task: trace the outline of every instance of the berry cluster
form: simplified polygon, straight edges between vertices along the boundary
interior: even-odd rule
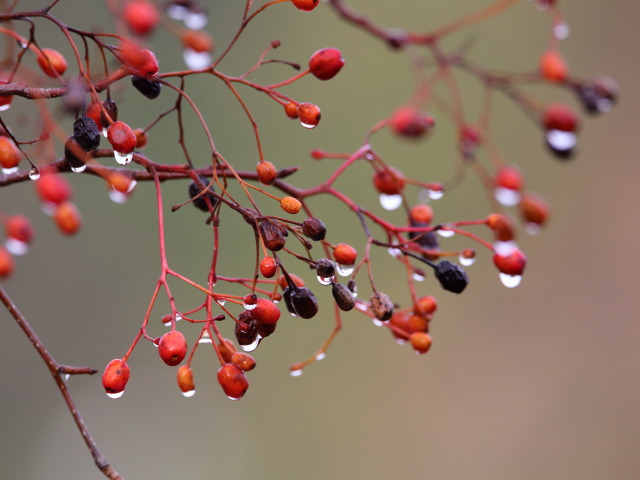
[[[258,123],[240,91],[245,87],[263,95],[276,106],[275,113],[298,121],[307,129],[317,128],[322,117],[319,105],[287,95],[285,87],[299,81],[328,81],[340,74],[346,62],[339,48],[324,47],[311,54],[304,65],[272,58],[281,42],[269,41],[253,66],[241,75],[229,76],[219,67],[255,19],[282,3],[307,13],[319,8],[319,0],[275,0],[257,5],[247,0],[236,35],[215,56],[216,42],[205,30],[209,13],[203,1],[185,0],[127,0],[107,3],[113,19],[113,34],[69,27],[51,13],[58,1],[41,10],[20,12],[17,1],[11,13],[0,13],[0,33],[12,41],[11,68],[0,71],[0,187],[32,181],[43,208],[64,235],[75,235],[83,224],[66,174],[93,175],[103,179],[114,202],[124,203],[140,181],[154,183],[161,270],[148,309],[127,352],[108,363],[101,380],[110,397],[122,396],[130,376],[130,356],[144,342],[155,346],[163,363],[176,368],[178,389],[187,397],[196,392],[191,362],[201,345],[209,345],[218,362],[217,380],[228,398],[240,399],[248,389],[247,373],[257,365],[250,353],[288,317],[308,319],[327,314],[315,295],[331,290],[335,325],[329,337],[310,358],[291,365],[291,373],[298,376],[307,365],[323,357],[341,327],[341,313],[356,310],[421,355],[429,351],[432,341],[428,328],[437,309],[436,290],[462,294],[470,280],[465,270],[486,250],[506,287],[519,285],[528,260],[516,243],[520,222],[526,232],[535,233],[549,221],[550,207],[539,195],[527,189],[522,169],[501,157],[490,129],[493,95],[500,92],[523,109],[534,121],[551,152],[562,161],[574,155],[580,124],[579,114],[566,103],[545,103],[525,89],[531,82],[571,90],[587,115],[609,111],[619,96],[615,82],[604,75],[586,79],[573,75],[559,48],[567,32],[558,2],[537,0],[533,4],[553,19],[549,43],[530,72],[499,73],[474,63],[463,51],[446,52],[441,42],[450,35],[513,7],[515,0],[502,0],[430,32],[409,33],[375,24],[340,0],[328,0],[326,4],[337,16],[400,52],[408,51],[417,83],[409,100],[372,125],[356,148],[348,153],[314,149],[310,158],[329,164],[327,177],[313,187],[301,188],[292,183],[298,167],[268,161]],[[391,164],[375,148],[376,133],[387,129],[399,138],[419,142],[437,134],[440,121],[450,121],[458,131],[453,156],[461,171],[474,170],[485,184],[490,210],[483,218],[434,222],[437,202],[456,181],[409,177],[397,163]],[[185,88],[185,77],[210,76],[227,88],[246,114],[257,149],[254,168],[240,170],[232,154],[220,152],[198,103]],[[200,210],[212,233],[214,250],[202,283],[174,271],[166,251],[163,191],[176,185],[184,190],[184,203],[170,207],[175,215],[188,204]],[[5,246],[0,248],[0,279],[7,279],[15,272],[13,256],[25,253],[35,234],[31,221],[16,211],[0,215],[6,234]],[[245,276],[227,276],[217,265],[221,250],[220,233],[232,229],[255,238],[255,262]],[[366,237],[362,245],[350,245],[311,211],[309,199],[320,195],[334,197],[350,212]],[[146,126],[136,126],[120,115],[112,88],[130,89],[150,101],[171,96],[173,107],[156,113]],[[394,222],[355,201],[335,184],[355,164],[370,171],[364,183],[385,211],[402,210],[402,222]],[[146,146],[153,143],[155,126],[168,115],[177,118],[177,140],[184,157],[165,164],[143,153]],[[398,278],[405,278],[408,299],[391,299],[374,277],[377,252],[388,252],[398,264]],[[474,77],[486,90],[485,106],[478,120],[468,118],[462,109],[455,70]],[[183,53],[184,70],[162,71],[152,41],[158,31],[174,36]],[[209,147],[208,161],[196,164],[185,139],[182,115],[188,110],[194,112]],[[22,101],[37,100],[42,115],[29,134],[19,127],[12,107],[17,96]],[[172,295],[169,279],[186,283],[203,294],[202,303],[186,308]],[[163,291],[171,306],[161,320],[170,330],[159,336],[151,335],[153,308]],[[70,58],[48,45],[38,26],[47,23],[62,32]],[[285,73],[276,84],[260,83],[260,68],[274,62]],[[455,234],[468,241],[463,248],[452,250],[445,242]],[[65,116],[54,115],[50,99],[63,97]],[[313,270],[318,284],[304,284],[302,271]],[[447,99],[432,93],[443,84],[452,97]],[[18,27],[23,20],[33,25],[27,36]],[[231,194],[230,183],[238,186],[241,194]]]

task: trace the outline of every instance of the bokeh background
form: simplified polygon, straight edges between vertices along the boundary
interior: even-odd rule
[[[226,399],[215,381],[216,359],[204,350],[195,359],[197,395],[184,400],[175,384],[175,370],[162,365],[152,347],[143,342],[131,358],[132,377],[124,397],[116,402],[104,396],[99,376],[70,379],[70,388],[102,452],[125,478],[323,479],[327,478],[408,479],[636,479],[640,474],[640,414],[638,291],[638,145],[638,1],[558,1],[573,31],[561,47],[576,75],[605,73],[615,78],[622,88],[621,104],[602,118],[586,118],[575,160],[558,163],[546,151],[539,128],[510,102],[497,101],[492,130],[505,157],[523,168],[529,187],[543,194],[553,206],[553,219],[542,236],[520,238],[530,261],[522,286],[510,291],[501,286],[486,251],[469,271],[472,283],[462,296],[448,295],[428,280],[422,288],[438,297],[440,305],[432,326],[434,346],[427,356],[417,356],[358,314],[344,316],[344,328],[324,359],[294,379],[287,366],[310,355],[331,331],[333,321],[329,313],[305,322],[284,318],[277,332],[254,353],[258,361],[247,396],[237,403]],[[159,271],[154,200],[151,185],[139,185],[128,204],[112,204],[102,181],[77,175],[72,177],[85,228],[74,239],[62,238],[41,211],[30,184],[0,190],[1,210],[29,213],[36,223],[37,237],[30,255],[18,259],[16,274],[4,285],[59,362],[102,367],[126,351],[142,320]],[[250,91],[241,91],[259,123],[267,157],[279,166],[300,165],[297,182],[306,186],[326,177],[335,164],[312,161],[307,154],[314,146],[342,152],[357,148],[366,129],[409,97],[413,84],[405,58],[337,19],[325,4],[307,15],[286,4],[274,7],[252,25],[222,69],[236,75],[248,68],[271,39],[283,41],[275,56],[303,63],[315,49],[327,46],[341,47],[347,63],[342,73],[329,83],[308,78],[284,90],[295,98],[320,104],[324,121],[310,132],[284,117],[279,107]],[[2,311],[0,414],[0,477],[16,479],[101,479],[41,359],[6,312]],[[486,66],[515,70],[532,69],[548,41],[550,21],[525,0],[507,13],[453,37],[446,47],[471,43],[470,57]],[[212,129],[218,147],[238,168],[252,168],[258,160],[252,135],[238,105],[214,78],[187,82]],[[382,132],[374,142],[384,158],[411,175],[436,181],[448,178],[455,168],[454,133],[444,117],[429,140],[410,145]],[[490,2],[482,0],[414,2],[350,1],[383,24],[425,31]],[[210,234],[197,210],[188,208],[167,217],[170,260],[175,269],[204,282],[211,246]],[[485,194],[472,175],[435,205],[437,221],[482,218],[489,210]],[[167,91],[153,104],[127,86],[113,94],[121,103],[121,118],[135,126],[143,125],[174,100]],[[332,241],[362,241],[355,218],[336,202],[318,198],[311,206],[328,224]],[[251,233],[240,224],[224,241],[221,271],[240,273],[252,259]],[[223,47],[238,25],[242,2],[210,2],[211,18],[207,29]],[[52,12],[69,23],[89,29],[101,25],[103,2],[62,1]],[[174,120],[167,120],[152,138],[147,154],[167,163],[177,154]],[[381,253],[376,270],[380,289],[406,303],[401,271]],[[378,209],[364,166],[338,184],[371,209]],[[153,36],[163,71],[182,68],[178,44],[164,29]],[[196,124],[186,129],[197,164],[207,164],[209,156]],[[477,85],[462,76],[470,119],[478,109]],[[173,283],[179,306],[189,307],[201,300],[192,290]],[[184,200],[187,183],[165,186],[166,206]],[[254,75],[259,81],[276,81],[289,73],[272,64]],[[570,92],[536,89],[540,98],[574,102]],[[37,33],[54,45],[62,45],[60,34],[38,22]],[[13,110],[29,114],[30,104],[16,100]],[[330,295],[317,287],[318,295],[325,301]],[[42,6],[30,0],[19,8]],[[154,317],[165,313],[161,301]],[[227,216],[228,231],[237,219]],[[189,339],[196,333],[182,325]]]

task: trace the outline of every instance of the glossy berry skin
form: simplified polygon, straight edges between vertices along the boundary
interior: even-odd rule
[[[35,183],[35,188],[38,195],[43,202],[49,203],[57,205],[71,199],[72,193],[72,187],[63,176],[55,173],[49,173],[47,174],[43,174]]]
[[[154,77],[159,72],[159,65],[156,57],[154,53],[146,49],[142,49],[136,45],[131,43],[126,43],[120,51],[120,57],[124,65],[128,67],[132,75],[143,77],[148,79]]]
[[[435,298],[431,296],[425,296],[417,299],[416,303],[414,306],[414,311],[417,315],[426,316],[433,314],[437,308],[437,302]]]
[[[328,80],[337,75],[344,65],[344,60],[340,51],[340,50],[333,48],[325,48],[315,52],[309,59],[309,68],[311,73],[317,78],[321,80]]]
[[[316,8],[319,4],[319,0],[292,0],[293,5],[297,7],[299,10],[306,11],[311,11]]]
[[[543,115],[543,125],[546,130],[557,130],[567,132],[574,132],[578,130],[579,122],[577,115],[571,108],[563,104],[551,104],[545,111]]]
[[[102,376],[102,383],[107,394],[116,394],[124,391],[125,388],[130,376],[130,367],[121,359],[113,359],[106,367]]]
[[[275,303],[267,299],[263,298],[258,298],[256,306],[250,311],[251,316],[256,320],[261,323],[268,324],[275,324],[279,320],[280,316],[280,311]]]
[[[410,335],[409,340],[412,346],[416,353],[421,354],[425,354],[430,349],[432,342],[431,336],[425,332],[415,332]]]
[[[192,369],[187,365],[182,365],[177,372],[177,382],[179,387],[182,392],[192,392],[195,388]]]
[[[343,265],[348,265],[346,266],[354,265],[357,256],[357,252],[355,248],[347,244],[342,243],[335,246],[334,251],[334,258],[337,263]]]
[[[67,69],[67,62],[63,55],[59,51],[45,47],[37,56],[37,62],[44,74],[52,78],[57,78],[65,73]]]
[[[526,258],[523,252],[519,249],[515,249],[507,255],[499,255],[497,252],[493,257],[493,262],[500,272],[512,276],[522,275],[526,265]]]
[[[389,167],[387,168],[376,171],[373,177],[373,182],[374,186],[379,193],[390,195],[396,195],[401,193],[405,186],[405,178],[403,173],[393,167]]]
[[[28,244],[33,240],[34,231],[31,223],[28,218],[22,215],[16,214],[8,218],[5,224],[5,228],[6,236],[15,240]]]
[[[263,277],[267,278],[271,278],[275,275],[277,270],[277,266],[276,262],[272,257],[266,256],[260,262],[259,268],[261,273]]]
[[[65,201],[57,205],[53,217],[56,224],[61,233],[68,235],[73,235],[77,233],[81,226],[82,220],[80,213],[75,204],[69,201]]]
[[[217,373],[217,379],[223,390],[228,397],[233,400],[238,400],[245,394],[249,386],[248,381],[242,369],[234,363],[229,363],[221,366]]]
[[[568,67],[566,61],[558,51],[554,50],[549,50],[541,56],[539,63],[539,68],[541,76],[546,80],[550,82],[562,82],[566,80],[568,75]]]
[[[320,108],[316,105],[311,103],[301,103],[297,108],[297,113],[301,123],[309,127],[314,127],[318,125],[320,120],[321,116]]]
[[[175,366],[182,362],[187,353],[187,343],[184,336],[181,332],[175,330],[173,331],[169,331],[161,336],[158,346],[158,352],[164,363],[170,366]]]
[[[231,362],[239,367],[244,371],[249,371],[254,369],[256,365],[255,359],[250,355],[246,353],[240,352],[236,352],[232,355]]]
[[[9,169],[15,168],[19,163],[21,159],[21,152],[15,144],[9,137],[5,136],[0,136],[0,165],[2,168]]]
[[[131,153],[135,149],[137,141],[136,137],[132,129],[125,123],[121,121],[116,121],[107,129],[107,138],[115,151],[125,154]]]
[[[288,102],[284,107],[285,113],[289,118],[293,119],[297,119],[298,115],[297,110],[298,106],[299,105],[294,102]]]
[[[123,12],[123,16],[126,23],[132,33],[142,36],[147,35],[153,31],[159,22],[160,17],[156,5],[148,0],[130,0],[125,6]]]
[[[4,246],[0,245],[0,279],[7,278],[13,273],[14,267],[14,261],[12,256],[9,252]]]

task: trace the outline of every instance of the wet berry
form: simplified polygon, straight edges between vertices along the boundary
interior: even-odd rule
[[[540,226],[544,225],[548,221],[550,214],[549,206],[545,200],[538,195],[532,193],[528,193],[523,195],[519,204],[519,209],[522,219],[528,224],[532,224]]]
[[[323,80],[328,80],[334,77],[342,68],[344,64],[344,60],[340,51],[340,50],[333,48],[325,48],[315,52],[309,59],[309,68],[312,74],[317,78]]]
[[[523,252],[517,248],[505,255],[495,253],[493,257],[493,261],[498,270],[502,273],[513,276],[522,275],[526,265],[526,258]]]
[[[390,167],[382,169],[376,171],[373,177],[373,183],[376,190],[380,193],[388,195],[396,195],[401,193],[405,186],[405,177],[403,173],[394,167]]]
[[[418,223],[426,225],[430,224],[433,219],[433,210],[431,206],[424,204],[420,204],[411,208],[409,215],[412,223]]]
[[[256,305],[250,312],[251,316],[260,323],[269,324],[274,324],[279,320],[280,316],[280,311],[275,303],[267,299],[263,298],[258,298]]]
[[[569,107],[563,104],[553,104],[548,106],[543,115],[543,124],[546,130],[556,130],[566,132],[575,132],[579,126],[579,121],[575,112]]]
[[[191,50],[198,53],[210,52],[213,50],[214,44],[213,38],[205,32],[201,30],[186,29],[181,34],[181,40],[184,48]]]
[[[303,221],[302,228],[303,234],[312,240],[317,241],[325,240],[324,239],[326,235],[326,226],[322,220],[313,217],[309,217]]]
[[[86,151],[90,151],[96,148],[100,144],[101,133],[96,123],[92,118],[84,116],[76,119],[73,125],[73,139]]]
[[[298,104],[294,102],[288,102],[284,107],[285,113],[288,117],[292,119],[296,119],[298,118],[298,114],[297,110],[298,108]]]
[[[294,6],[303,11],[311,11],[316,8],[319,4],[319,0],[291,0]]]
[[[267,256],[262,258],[260,262],[259,268],[261,273],[263,277],[268,278],[272,278],[276,274],[277,270],[277,266],[276,261],[271,257]]]
[[[123,12],[123,17],[129,28],[132,33],[142,36],[147,35],[153,31],[160,20],[160,16],[157,8],[155,4],[148,0],[130,0],[125,6]]]
[[[299,118],[301,123],[308,128],[312,128],[318,125],[321,118],[321,114],[320,109],[318,106],[311,103],[302,103],[298,105],[297,112]]]
[[[314,317],[317,313],[319,309],[316,297],[311,290],[305,287],[301,287],[292,289],[290,296],[290,302],[291,306],[297,315],[302,318],[307,319]]]
[[[334,249],[334,258],[337,263],[343,265],[348,265],[346,266],[354,265],[357,256],[357,252],[355,248],[348,244],[340,243]]]
[[[244,395],[248,388],[248,381],[242,369],[237,365],[233,363],[229,363],[221,366],[217,373],[217,378],[220,385],[227,396],[233,400],[238,400]]]
[[[437,302],[435,298],[431,296],[425,296],[417,299],[417,300],[414,306],[414,312],[419,315],[426,316],[430,315],[436,311],[437,307]]]
[[[576,91],[581,102],[586,111],[591,114],[597,114],[609,111],[617,101],[619,94],[619,88],[616,82],[608,76],[598,75],[585,82],[580,84],[576,87]]]
[[[336,266],[334,262],[325,258],[321,258],[316,263],[316,270],[317,276],[325,278],[331,277],[335,275],[335,268]]]
[[[120,57],[122,61],[129,69],[133,75],[147,78],[151,78],[158,74],[159,68],[157,59],[154,53],[148,50],[141,48],[133,43],[127,42],[120,50]]]
[[[250,371],[254,369],[256,365],[255,359],[250,355],[246,353],[240,352],[235,352],[232,356],[231,362],[239,367],[244,371]]]
[[[9,252],[4,246],[0,245],[0,279],[4,279],[9,277],[13,273],[14,267],[14,261],[12,256]]]
[[[63,176],[55,173],[45,173],[35,183],[35,188],[38,195],[43,202],[49,203],[57,205],[71,199],[72,193],[72,187]]]
[[[340,309],[344,311],[348,311],[353,309],[355,305],[355,300],[351,291],[345,286],[339,283],[332,283],[332,294],[337,305]]]
[[[191,368],[187,365],[181,365],[177,371],[177,382],[180,389],[184,393],[191,392],[195,390],[195,386],[193,376],[193,372]]]
[[[130,367],[121,359],[113,359],[106,367],[102,376],[102,384],[107,394],[115,395],[124,391],[130,376]]]
[[[5,231],[7,237],[26,244],[30,244],[33,239],[34,234],[34,230],[32,225],[28,218],[23,215],[16,214],[11,216],[6,220],[5,227]]]
[[[183,334],[177,330],[173,330],[166,333],[161,336],[158,346],[158,352],[162,360],[169,366],[175,366],[182,362],[187,353],[187,343]]]
[[[136,146],[136,137],[132,129],[125,123],[121,121],[117,121],[110,125],[107,131],[107,138],[114,150],[123,154],[132,153]]]

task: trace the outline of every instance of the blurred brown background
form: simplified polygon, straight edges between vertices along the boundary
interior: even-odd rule
[[[328,314],[306,322],[284,318],[277,333],[254,352],[258,362],[247,396],[238,403],[227,400],[216,383],[214,357],[204,350],[195,359],[196,396],[185,400],[175,386],[175,370],[164,366],[146,342],[130,358],[132,377],[124,397],[116,402],[103,394],[99,376],[71,379],[70,387],[101,450],[125,478],[325,479],[330,478],[405,479],[637,479],[640,475],[640,398],[638,334],[638,196],[637,121],[640,104],[636,91],[639,75],[637,26],[640,4],[634,1],[558,1],[573,30],[561,47],[576,75],[605,73],[615,78],[623,89],[621,103],[605,117],[585,119],[577,157],[568,164],[555,161],[546,151],[537,127],[509,102],[498,102],[493,128],[505,158],[521,165],[530,188],[543,194],[553,206],[553,220],[542,235],[519,240],[530,261],[521,287],[510,291],[501,286],[486,251],[469,271],[472,285],[460,298],[425,282],[424,293],[435,293],[441,303],[433,324],[434,348],[423,358],[392,342],[390,335],[356,314],[344,316],[344,327],[325,359],[294,380],[288,373],[288,365],[312,353],[330,331],[333,321]],[[17,272],[5,287],[59,362],[99,367],[126,351],[142,320],[159,271],[154,203],[150,185],[141,185],[126,205],[110,203],[102,181],[72,176],[85,224],[77,238],[62,238],[42,212],[29,184],[0,190],[1,210],[28,212],[36,222],[37,238],[30,254],[17,260]],[[317,146],[345,152],[357,148],[366,129],[408,98],[412,84],[404,57],[339,21],[325,5],[306,15],[286,4],[275,6],[252,25],[222,70],[236,75],[248,68],[272,38],[283,42],[275,56],[304,63],[314,50],[331,45],[342,48],[347,66],[330,83],[308,78],[284,90],[296,98],[320,104],[324,118],[317,130],[305,131],[259,95],[242,90],[261,127],[266,156],[279,166],[301,165],[298,182],[305,186],[327,176],[330,165],[309,160],[308,151]],[[98,473],[43,363],[6,312],[2,311],[0,418],[0,477],[16,479],[100,479]],[[451,39],[449,48],[471,40],[471,58],[487,66],[517,70],[531,69],[547,44],[549,19],[524,0],[509,12]],[[252,168],[257,160],[252,134],[232,97],[214,79],[197,79],[186,84],[210,123],[218,147],[238,168]],[[430,140],[413,146],[382,133],[374,142],[385,158],[411,175],[433,180],[447,179],[454,167],[453,132],[443,120]],[[349,2],[387,25],[427,31],[489,1],[389,2],[356,0]],[[200,214],[190,207],[167,217],[170,262],[175,269],[204,282],[212,240]],[[438,222],[480,217],[489,210],[477,181],[470,176],[464,185],[434,205]],[[113,94],[121,101],[121,119],[142,126],[174,100],[166,90],[156,104],[141,98],[129,87]],[[242,2],[211,2],[210,32],[223,47],[238,23]],[[225,240],[222,270],[232,272],[253,255],[245,227]],[[63,0],[52,12],[69,23],[91,29],[103,8],[76,2]],[[335,202],[318,199],[311,204],[336,236],[355,225],[355,219]],[[406,303],[398,268],[382,256],[376,271],[382,289]],[[152,137],[148,155],[169,163],[175,147],[174,120]],[[180,50],[164,31],[153,37],[163,72],[183,67],[170,58]],[[362,167],[339,185],[374,209],[376,200],[357,180],[370,172]],[[198,294],[173,282],[178,304],[186,309],[200,301]],[[166,205],[183,201],[187,186],[165,186]],[[273,65],[254,76],[261,81],[276,81],[288,73]],[[575,101],[568,92],[538,89],[541,98]],[[201,143],[197,125],[187,129],[194,145]],[[209,157],[203,147],[196,162],[205,165]],[[51,29],[51,45],[60,45],[60,35]],[[467,98],[470,119],[479,104]],[[347,237],[359,242],[363,237],[354,229]],[[194,331],[181,326],[192,341]],[[32,0],[22,7],[42,5]]]

